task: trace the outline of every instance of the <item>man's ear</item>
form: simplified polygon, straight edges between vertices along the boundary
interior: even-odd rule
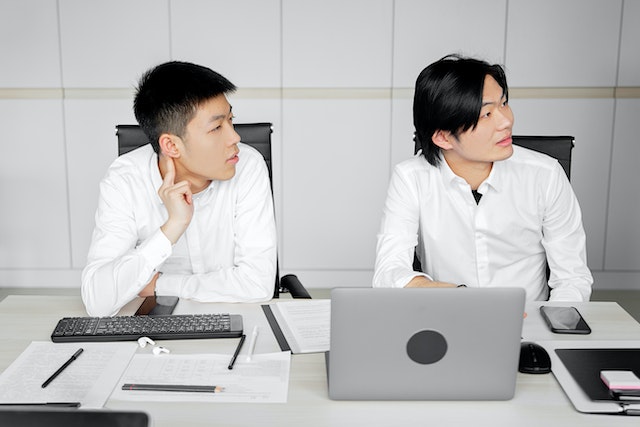
[[[159,144],[160,152],[164,155],[171,158],[176,158],[180,156],[178,136],[167,133],[162,133],[159,138]]]
[[[444,150],[448,150],[452,148],[452,143],[451,141],[453,137],[452,133],[448,131],[436,130],[432,136],[432,142],[437,146]]]

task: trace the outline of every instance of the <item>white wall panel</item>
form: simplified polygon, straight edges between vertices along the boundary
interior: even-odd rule
[[[1,0],[0,5],[0,58],[2,58],[2,70],[0,74],[0,87],[39,87],[60,87],[61,83],[60,72],[60,62],[58,40],[58,27],[56,3],[49,0]]]
[[[139,77],[144,71],[152,66],[169,59],[169,27],[168,0],[59,0],[60,8],[61,42],[64,86],[71,88],[83,87],[116,88],[129,88],[135,86]]]
[[[639,197],[640,170],[637,163],[640,158],[640,144],[638,140],[638,121],[640,117],[640,99],[622,99],[617,101],[613,154],[609,204],[609,215],[607,225],[607,234],[605,268],[609,270],[640,270],[640,207]]]
[[[375,244],[388,182],[390,100],[340,100],[328,99],[306,100],[290,100],[284,99],[284,152],[283,176],[284,217],[280,219],[284,235],[283,245],[284,261],[283,268],[290,270],[309,269],[352,270],[373,269],[375,258]]]
[[[73,267],[80,269],[84,268],[94,224],[94,218],[99,192],[99,182],[105,174],[108,167],[117,156],[117,141],[115,133],[115,124],[135,124],[131,99],[102,99],[98,100],[72,99],[65,101],[65,119],[68,161],[72,254]]]
[[[506,0],[395,0],[394,52],[394,69],[393,78],[395,87],[413,87],[418,74],[430,63],[450,53],[457,53],[481,58],[493,63],[503,63],[505,38]]]
[[[640,48],[639,44],[640,40],[640,0],[624,0],[623,19],[622,25],[619,66],[618,83],[619,86],[640,86]]]
[[[283,30],[283,86],[288,87],[388,87],[391,82],[391,65],[393,0],[326,0],[322,1],[302,0],[282,0]]]
[[[402,161],[412,157],[414,150],[414,145],[413,136],[414,132],[413,119],[413,97],[394,97],[392,105],[392,125],[391,148],[391,155],[390,172],[394,166]]]
[[[280,242],[281,271],[297,273],[307,286],[369,286],[375,255],[375,243],[391,168],[413,154],[412,89],[419,72],[431,62],[452,51],[494,62],[505,63],[511,88],[542,88],[514,91],[515,133],[572,134],[576,137],[572,181],[583,210],[590,267],[605,274],[640,273],[640,208],[632,203],[640,173],[633,161],[639,157],[635,125],[640,114],[637,89],[640,85],[640,0],[236,0],[0,0],[0,112],[6,132],[4,157],[0,162],[0,196],[11,201],[0,215],[0,286],[76,286],[86,258],[98,192],[98,182],[115,156],[114,124],[133,121],[129,92],[141,74],[151,66],[172,59],[198,62],[224,74],[241,89],[231,97],[237,122],[264,121],[273,122],[274,190]],[[610,288],[634,285],[596,284]]]
[[[571,135],[575,137],[575,147],[572,154],[571,182],[581,206],[587,239],[588,262],[591,269],[598,270],[603,269],[604,245],[604,235],[606,216],[612,129],[613,123],[613,99],[515,99],[510,102],[515,115],[514,134],[549,135]]]
[[[0,100],[0,115],[3,125],[2,155],[0,159],[0,197],[3,201],[0,225],[0,267],[13,269],[26,268],[40,269],[47,268],[70,268],[69,220],[65,153],[62,122],[62,104],[60,100]]]
[[[171,2],[172,52],[173,59],[193,62],[207,66],[222,74],[239,87],[278,87],[280,83],[280,45],[280,0],[180,0]]]
[[[621,0],[509,0],[508,12],[506,64],[511,86],[536,87],[566,87],[613,86],[616,80],[618,47],[620,27]]]

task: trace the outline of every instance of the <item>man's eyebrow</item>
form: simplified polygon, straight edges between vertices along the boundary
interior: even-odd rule
[[[485,107],[484,106],[496,104],[496,102],[492,101],[484,101],[483,103],[482,101],[481,107]],[[501,96],[500,101],[506,98],[506,94],[503,90],[503,92]]]
[[[224,119],[230,115],[231,113],[232,115],[232,107],[230,104],[229,112],[226,114],[222,114],[214,116],[210,118],[210,122],[214,122],[218,120]]]

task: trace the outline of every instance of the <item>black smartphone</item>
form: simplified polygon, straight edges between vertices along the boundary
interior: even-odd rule
[[[158,315],[168,315],[172,314],[175,307],[179,301],[179,297],[169,296],[148,296],[143,302],[134,315],[147,315],[151,316]]]
[[[540,310],[541,314],[551,331],[555,333],[576,334],[591,334],[591,329],[575,307],[544,306],[540,306]]]

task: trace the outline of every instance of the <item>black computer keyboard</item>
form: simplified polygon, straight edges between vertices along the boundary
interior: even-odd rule
[[[125,316],[105,317],[68,317],[60,319],[50,338],[54,342],[98,342],[135,340],[144,336],[154,339],[173,339],[226,338],[240,337],[243,332],[242,315],[222,314],[199,314],[196,315]]]

